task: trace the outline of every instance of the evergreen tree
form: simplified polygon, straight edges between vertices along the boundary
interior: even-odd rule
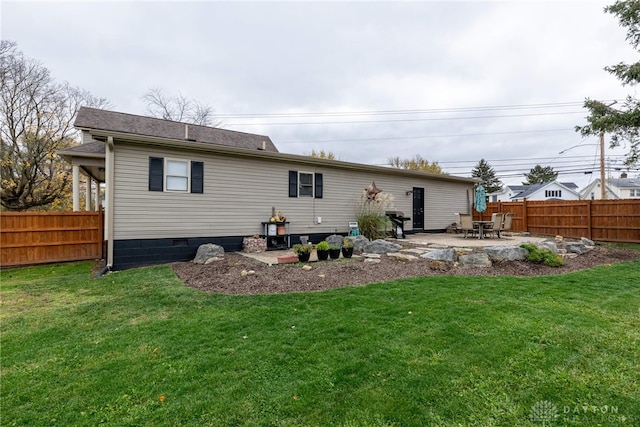
[[[477,165],[472,169],[471,176],[474,178],[478,178],[482,180],[486,191],[488,193],[496,192],[501,190],[504,184],[497,178],[494,170],[485,159],[481,159]]]
[[[574,128],[584,137],[600,135],[606,133],[610,135],[610,146],[613,148],[624,144],[630,148],[625,161],[626,165],[632,165],[640,160],[640,100],[635,96],[630,95],[621,103],[619,108],[612,107],[613,103],[606,101],[601,101],[587,98],[583,106],[591,113],[587,118],[588,124]],[[640,53],[640,0],[627,0],[625,1],[617,1],[612,5],[605,7],[605,12],[615,15],[622,27],[626,28],[627,32],[626,39],[636,51]],[[605,67],[606,71],[618,78],[623,86],[636,86],[640,81],[640,62],[628,64],[621,62],[615,65]]]
[[[552,167],[548,166],[543,167],[539,164],[532,168],[528,174],[524,174],[528,181],[522,183],[525,185],[529,185],[545,183],[554,181],[558,177],[558,172],[555,172]]]

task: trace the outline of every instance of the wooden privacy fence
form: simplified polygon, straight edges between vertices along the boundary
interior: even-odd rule
[[[104,216],[102,211],[94,212],[0,212],[0,266],[4,267],[31,264],[103,258],[104,226]]]
[[[544,235],[560,235],[573,238],[585,237],[598,241],[640,243],[640,199],[620,199],[614,200],[543,201],[501,202],[487,203],[487,209],[482,215],[474,211],[474,219],[483,220],[489,220],[493,212],[514,213],[512,231]]]

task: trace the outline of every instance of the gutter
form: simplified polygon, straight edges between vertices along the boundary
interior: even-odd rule
[[[112,142],[114,138],[120,142],[159,147],[165,147],[183,150],[187,148],[194,151],[253,158],[268,159],[293,163],[302,163],[313,166],[331,167],[342,169],[382,173],[394,175],[409,176],[419,178],[426,178],[435,180],[468,184],[475,184],[479,180],[475,178],[469,178],[443,174],[439,174],[381,166],[377,166],[336,160],[321,159],[308,156],[294,154],[256,150],[185,140],[149,136],[120,132],[112,132],[95,129],[87,129],[94,137],[98,136],[110,138]]]
[[[107,256],[105,269],[111,270],[113,263],[113,243],[114,211],[113,213],[115,180],[114,168],[114,142],[112,136],[108,136],[105,146],[105,180],[106,184],[105,189],[106,193],[105,198],[105,239],[107,242]]]

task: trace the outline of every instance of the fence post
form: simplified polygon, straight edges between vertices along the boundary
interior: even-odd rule
[[[592,200],[587,200],[587,223],[588,229],[587,231],[588,237],[591,241],[592,239]]]
[[[528,220],[527,216],[528,216],[527,202],[527,198],[524,198],[523,201],[523,232],[528,232]]]

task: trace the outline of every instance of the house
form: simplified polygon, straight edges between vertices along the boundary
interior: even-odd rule
[[[500,191],[489,193],[487,193],[488,201],[491,202],[504,202],[511,201],[511,197],[516,195],[523,191],[526,187],[526,185],[504,185]]]
[[[628,178],[624,173],[621,178],[615,179],[609,179],[605,180],[606,199],[640,198],[640,178]],[[600,179],[596,179],[580,191],[581,199],[601,199],[602,193],[600,183]]]
[[[333,233],[347,234],[349,222],[355,221],[355,205],[363,190],[374,182],[377,187],[394,196],[394,209],[411,218],[405,225],[405,232],[442,231],[453,221],[453,212],[470,212],[474,179],[280,153],[269,137],[90,108],[80,108],[74,125],[82,132],[82,145],[59,153],[74,166],[74,197],[79,192],[77,175],[83,174],[98,182],[105,182],[105,231],[107,243],[107,266],[115,270],[144,265],[192,259],[199,245],[205,243],[221,244],[227,251],[241,250],[243,237],[266,234],[264,222],[268,222],[273,210],[281,211],[287,218],[289,245],[299,241],[300,236],[307,236],[314,243]]]
[[[493,202],[520,201],[526,198],[528,200],[579,200],[578,186],[572,182],[562,182],[552,181],[554,182],[530,185],[505,185],[501,191],[488,194],[489,201]]]
[[[577,190],[578,186],[574,183],[561,183],[557,181],[553,181],[551,182],[522,186],[526,187],[520,192],[511,197],[511,201],[521,201],[525,199],[529,201],[560,200],[579,200],[580,196]]]

